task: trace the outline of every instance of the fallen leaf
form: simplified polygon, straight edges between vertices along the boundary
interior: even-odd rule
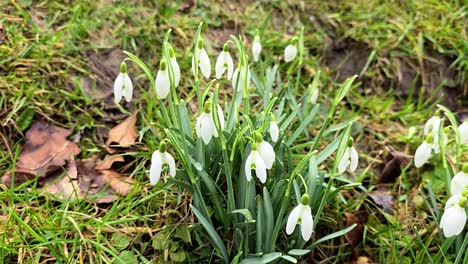
[[[122,147],[128,147],[135,142],[137,136],[137,132],[135,126],[137,120],[137,116],[136,116],[138,112],[136,112],[127,118],[121,123],[110,130],[107,142],[107,145],[111,145],[112,143],[116,143]]]
[[[387,155],[386,161],[384,167],[381,172],[380,176],[378,180],[378,183],[386,183],[395,182],[396,179],[400,176],[401,172],[401,168],[407,165],[413,157],[405,153],[396,151],[392,151],[388,157]]]
[[[346,223],[346,227],[348,227],[356,223],[356,227],[345,235],[346,240],[350,243],[350,245],[354,247],[355,246],[362,240],[363,229],[363,225],[367,222],[368,216],[368,215],[367,211],[363,210],[362,211],[358,211],[353,213],[349,213],[345,212]]]
[[[132,178],[123,175],[111,169],[97,170],[96,168],[99,161],[94,157],[89,159],[79,160],[75,163],[71,162],[67,169],[67,173],[57,180],[57,176],[53,175],[40,181],[40,186],[44,192],[54,195],[60,200],[73,200],[88,197],[88,200],[98,203],[109,203],[118,199],[118,195],[125,196],[130,192],[134,182]],[[73,175],[76,170],[76,176]]]
[[[384,190],[377,190],[370,193],[369,196],[373,199],[376,204],[382,207],[383,211],[391,215],[393,215],[393,205],[394,207],[393,197],[390,191]]]
[[[4,42],[5,38],[5,31],[3,27],[3,25],[4,24],[0,23],[0,44],[2,44]]]
[[[124,161],[124,157],[120,155],[115,155],[117,156],[107,156],[103,159],[105,160],[98,161],[95,168],[97,170],[103,170],[110,169],[115,162],[122,162]]]
[[[22,151],[18,158],[14,172],[9,172],[3,177],[2,182],[8,186],[11,185],[13,173],[15,177],[14,184],[19,184],[36,177],[42,177],[59,169],[64,166],[67,162],[72,160],[75,155],[79,154],[80,150],[77,144],[66,139],[72,132],[66,129],[42,122],[35,122],[26,133],[26,143],[23,147]]]

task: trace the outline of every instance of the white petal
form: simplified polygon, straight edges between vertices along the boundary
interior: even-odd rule
[[[275,153],[273,147],[268,142],[264,141],[263,141],[259,144],[258,145],[258,151],[264,161],[264,163],[267,169],[271,169],[275,161]]]
[[[421,167],[429,160],[431,153],[431,145],[424,141],[417,149],[415,153],[414,160],[416,169],[417,168]]]
[[[252,52],[254,60],[256,63],[259,59],[259,58],[262,48],[260,43],[256,41],[254,41],[252,47]]]
[[[164,161],[169,167],[169,175],[173,177],[175,177],[176,173],[176,170],[175,161],[171,154],[167,152],[166,152],[162,154],[164,155]]]
[[[302,236],[305,241],[308,241],[311,237],[313,230],[313,219],[310,206],[307,205],[305,206],[301,204],[303,207],[301,218],[302,219],[301,224],[301,230]]]
[[[301,214],[301,204],[300,204],[294,208],[289,215],[288,218],[286,226],[286,232],[288,235],[292,234],[298,221]]]
[[[259,178],[259,179],[261,183],[265,183],[266,182],[267,174],[266,167],[263,159],[261,155],[256,151],[254,151],[253,158],[253,162],[254,162],[256,167],[255,170],[257,178]]]
[[[225,127],[225,123],[223,111],[219,104],[218,105],[218,116],[220,123],[221,131],[223,131]]]
[[[164,71],[160,70],[157,72],[156,81],[155,79],[156,90],[158,97],[162,99],[165,99],[169,93],[170,89],[170,81],[167,69],[167,67]]]
[[[199,67],[201,71],[205,78],[209,78],[210,77],[211,69],[210,61],[207,53],[205,49],[203,47],[200,51],[199,49]]]
[[[234,71],[233,75],[232,76],[232,86],[234,90],[234,91],[239,90],[240,90],[240,88],[236,88],[238,87],[236,86],[241,87],[241,83],[239,79],[239,83],[237,82],[238,76],[240,80],[239,69],[240,68],[236,68]]]
[[[277,123],[275,122],[277,121],[271,121],[270,123],[269,130],[270,136],[273,142],[277,142],[279,135],[279,128]]]
[[[357,152],[355,148],[353,147],[351,147],[349,151],[350,151],[350,169],[353,173],[355,171],[358,165],[358,163],[359,157]]]
[[[251,152],[247,158],[245,164],[245,175],[248,182],[250,182],[252,177],[251,174],[251,170],[252,170],[251,166],[252,166],[253,159],[252,150]]]
[[[444,208],[445,211],[454,206],[459,204],[460,198],[461,200],[461,195],[452,195],[447,201]]]
[[[444,212],[443,221],[444,219],[443,223],[441,220],[441,227],[443,231],[445,237],[451,237],[460,234],[463,230],[465,226],[467,218],[466,214],[465,209],[457,205],[450,208]]]
[[[452,178],[451,183],[451,194],[454,195],[458,195],[462,193],[468,186],[468,174],[462,173],[464,172],[459,172]]]
[[[226,64],[224,53],[226,52],[222,51],[219,55],[216,61],[215,68],[215,74],[217,79],[220,79],[222,75],[225,71],[226,69],[224,66],[225,62]]]
[[[122,97],[123,85],[123,79],[122,74],[119,74],[116,78],[114,82],[114,99],[116,102],[120,102]]]
[[[310,99],[310,103],[312,104],[316,104],[318,98],[319,92],[319,90],[318,89],[314,89],[312,92]]]
[[[234,68],[234,63],[232,58],[229,52],[225,52],[225,56],[226,56],[225,60],[227,64],[227,77],[229,81],[232,77],[233,72]]]
[[[289,62],[293,60],[296,57],[297,53],[297,49],[296,45],[293,45],[291,44],[287,46],[284,51],[284,56],[285,62]]]
[[[424,129],[424,135],[428,135],[427,134],[432,131],[430,131],[433,126],[434,118],[435,118],[434,116],[432,117],[426,121]]]
[[[344,153],[338,164],[338,173],[341,174],[345,171],[348,166],[350,162],[349,158],[350,160],[349,152],[348,148],[347,148]]]
[[[439,153],[440,151],[439,142],[439,138],[438,134],[434,134],[432,146],[432,149],[434,149],[434,153]]]
[[[157,184],[160,178],[163,162],[163,160],[162,153],[157,150],[152,154],[152,155],[150,171],[150,184],[153,185]]]
[[[133,86],[131,80],[128,75],[128,74],[124,73],[126,74],[122,74],[123,76],[124,85],[123,90],[123,94],[127,102],[130,102],[133,96]]]
[[[178,86],[180,82],[181,77],[181,73],[180,68],[175,57],[174,57],[172,58],[171,59],[171,64],[174,74],[174,81],[175,87],[179,87]]]
[[[461,143],[466,144],[468,144],[468,121],[464,121],[458,128],[460,134],[461,142]]]
[[[213,135],[213,125],[212,121],[211,114],[203,113],[202,112],[203,118],[201,122],[201,135],[203,142],[204,140],[205,145],[208,145]]]

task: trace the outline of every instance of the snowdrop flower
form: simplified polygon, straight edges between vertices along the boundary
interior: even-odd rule
[[[464,191],[468,189],[468,163],[467,163],[463,165],[463,170],[455,175],[452,179],[451,182],[451,186],[450,190],[452,195],[459,195]]]
[[[269,130],[270,136],[273,142],[277,142],[279,135],[279,128],[277,123],[276,120],[275,116],[271,113],[270,116],[270,123]]]
[[[165,60],[163,58],[160,63],[160,67],[158,72],[157,73],[155,81],[156,88],[156,92],[159,98],[164,99],[166,98],[170,91],[170,83],[169,74],[167,68],[168,68]]]
[[[258,34],[256,34],[253,41],[252,48],[252,52],[254,60],[254,62],[257,62],[259,60],[260,54],[262,50],[262,45],[261,47],[260,39]]]
[[[340,174],[344,172],[349,165],[349,167],[350,171],[354,172],[356,170],[358,163],[359,158],[356,150],[353,145],[354,141],[351,137],[348,141],[348,145],[345,151],[338,164],[338,173]]]
[[[227,42],[223,47],[223,50],[219,55],[217,59],[215,68],[216,78],[219,80],[226,70],[227,70],[227,79],[230,80],[232,76],[233,72],[234,65],[233,60],[230,54],[229,53],[228,49],[229,47]]]
[[[432,144],[434,139],[431,132],[417,149],[414,157],[415,167],[418,168],[422,167],[429,159],[431,154],[432,146]]]
[[[431,131],[433,135],[437,135],[438,133],[441,122],[440,113],[438,109],[434,114],[434,116],[429,119],[425,124],[424,131],[424,135],[428,135]]]
[[[170,57],[170,61],[174,77],[174,83],[175,87],[178,87],[181,77],[181,73],[180,68],[176,59],[175,53],[173,48],[172,46],[168,44],[169,53]]]
[[[453,195],[447,202],[440,222],[440,226],[443,231],[445,237],[451,237],[460,234],[463,230],[466,223],[467,217],[465,209],[467,202],[467,197],[459,195]]]
[[[195,70],[196,64],[198,64],[198,66],[201,71],[201,72],[205,78],[209,78],[211,73],[211,66],[209,58],[207,53],[205,49],[204,48],[203,39],[200,38],[198,42],[196,47],[195,52],[192,58],[192,71],[195,76],[196,71]],[[195,63],[197,58],[197,63]]]
[[[159,149],[155,151],[152,155],[150,171],[150,183],[151,185],[155,185],[159,181],[160,177],[163,167],[164,164],[167,164],[169,168],[169,175],[173,177],[175,177],[176,173],[176,168],[174,159],[171,154],[169,154],[166,150],[166,144],[162,141],[159,146]]]
[[[314,87],[311,91],[311,93],[309,101],[312,104],[316,104],[318,98],[319,92],[319,91],[318,87]]]
[[[284,53],[284,58],[285,62],[291,62],[296,56],[298,52],[297,45],[297,39],[295,38],[293,38],[291,43],[285,48]]]
[[[309,198],[308,194],[304,194],[301,198],[301,203],[294,208],[291,212],[288,218],[286,228],[286,232],[288,235],[292,234],[297,224],[299,223],[301,227],[302,238],[306,241],[310,239],[313,232],[313,219],[310,206],[309,205]]]
[[[432,147],[433,148],[435,153],[439,153],[440,152],[439,137],[439,131],[436,131],[437,134],[434,134],[434,138],[433,142]],[[448,141],[448,137],[449,127],[445,127],[442,132],[442,142],[443,146],[446,146]]]
[[[245,165],[245,171],[246,179],[250,182],[252,178],[251,174],[251,170],[254,169],[257,177],[261,182],[261,183],[265,183],[266,181],[267,174],[266,167],[265,163],[262,157],[257,148],[257,146],[254,142],[252,145],[252,149],[249,155],[246,160]]]
[[[459,134],[460,132],[461,143],[464,144],[468,144],[468,117],[458,128]]]
[[[259,132],[255,132],[255,139],[258,147],[258,151],[264,161],[264,163],[267,169],[271,169],[273,164],[274,164],[275,158],[275,153],[273,148],[269,142],[264,141],[262,136]]]
[[[131,81],[127,73],[126,65],[123,61],[120,66],[120,73],[116,78],[114,82],[114,98],[116,102],[120,102],[122,98],[122,94],[124,96],[126,101],[129,102],[131,101],[133,94],[133,86]]]
[[[209,99],[204,106],[203,113],[197,118],[196,125],[196,133],[198,137],[202,139],[206,146],[208,145],[212,137],[218,137],[218,132],[216,128],[215,123],[211,109],[211,102]],[[221,131],[224,130],[225,122],[223,112],[220,106],[217,104],[218,115],[220,126]]]

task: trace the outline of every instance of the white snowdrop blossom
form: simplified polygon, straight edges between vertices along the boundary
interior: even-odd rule
[[[458,130],[460,134],[461,143],[464,144],[468,144],[468,117],[458,128]]]
[[[434,136],[434,140],[433,138],[432,148],[434,151],[434,153],[438,153],[440,152],[440,148],[439,137],[438,130],[436,135],[435,133]],[[443,129],[442,134],[442,142],[441,142],[443,146],[446,146],[448,141],[448,137],[449,127],[447,127]]]
[[[257,146],[254,142],[252,145],[252,149],[250,153],[245,162],[245,173],[246,179],[250,182],[252,178],[251,171],[253,169],[255,169],[256,177],[260,180],[261,184],[266,182],[267,174],[266,165],[264,160],[262,156],[257,148]]]
[[[467,218],[465,207],[466,206],[467,198],[460,195],[452,195],[447,202],[440,222],[440,226],[443,231],[445,237],[450,237],[455,236],[461,233],[465,226]]]
[[[291,235],[295,228],[298,223],[300,224],[302,237],[306,242],[310,239],[313,232],[313,219],[310,206],[309,205],[309,196],[306,194],[304,194],[301,199],[301,203],[294,208],[289,215],[286,226],[286,234]]]
[[[254,38],[252,46],[252,52],[254,60],[254,62],[258,62],[262,48],[258,34],[254,37]]]
[[[285,62],[291,62],[297,55],[298,51],[297,47],[296,42],[297,41],[293,40],[293,43],[290,44],[285,48],[284,53],[284,58]]]
[[[433,114],[435,115],[429,119],[425,124],[424,131],[424,135],[428,135],[430,133],[434,134],[432,135],[437,135],[438,133],[441,122],[440,114],[439,111],[437,111]]]
[[[463,170],[455,175],[452,179],[451,181],[451,185],[450,190],[452,195],[458,195],[462,194],[462,192],[468,189],[468,163],[467,163],[463,166]]]
[[[156,91],[157,94],[159,98],[164,99],[166,98],[170,91],[170,80],[168,70],[168,68],[165,60],[163,58],[160,63],[160,67],[157,73],[155,81]]]
[[[233,60],[228,50],[229,47],[227,42],[223,47],[223,50],[219,55],[216,62],[215,69],[216,78],[219,80],[226,70],[227,70],[227,79],[230,80],[232,76],[234,68],[234,65]]]
[[[415,167],[418,168],[422,167],[429,159],[431,155],[433,139],[432,133],[431,135],[430,133],[417,149],[414,156]]]
[[[319,93],[319,89],[317,88],[313,88],[315,89],[312,89],[309,101],[312,104],[316,104],[317,102],[318,97]]]
[[[179,65],[176,59],[175,53],[173,48],[169,44],[169,47],[170,61],[174,77],[174,86],[177,87],[178,87],[179,84],[181,79],[181,73]]]
[[[120,72],[116,78],[114,82],[114,88],[113,86],[114,94],[114,99],[118,104],[121,100],[123,96],[127,102],[130,102],[132,98],[133,94],[133,86],[131,80],[128,75],[125,62],[122,62],[120,66]]]
[[[267,169],[271,169],[274,163],[275,159],[275,153],[273,148],[270,143],[267,142],[263,140],[262,141],[257,143],[258,145],[258,151],[263,159],[266,167]]]
[[[275,116],[272,113],[270,116],[270,121],[269,130],[270,136],[273,142],[277,142],[279,137],[279,128],[277,123],[276,120]]]
[[[195,52],[192,58],[192,71],[195,76],[196,72],[195,68],[197,63],[202,74],[205,78],[209,78],[211,73],[211,66],[208,54],[204,48],[202,39],[199,39],[199,40],[195,49]],[[198,62],[196,63],[195,64],[197,58]]]
[[[211,109],[211,101],[206,101],[203,111],[197,119],[196,124],[196,133],[198,137],[202,139],[206,146],[211,140],[213,136],[218,138],[218,132],[216,128],[215,123]],[[217,107],[218,117],[220,124],[220,128],[223,132],[225,126],[225,122],[223,112],[220,106],[218,104]]]
[[[354,141],[351,137],[348,141],[348,145],[345,151],[338,164],[338,172],[339,174],[343,173],[346,169],[348,166],[350,170],[350,171],[354,172],[357,169],[359,157],[357,152],[353,145]]]
[[[150,171],[150,184],[152,185],[156,185],[160,178],[162,170],[164,165],[167,164],[169,168],[169,175],[173,177],[175,177],[176,173],[176,168],[174,159],[170,153],[166,152],[166,144],[163,142],[161,142],[158,150],[155,151],[152,155]]]

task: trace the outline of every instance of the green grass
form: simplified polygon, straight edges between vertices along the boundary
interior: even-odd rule
[[[350,247],[344,238],[336,238],[314,249],[313,259],[327,263],[340,263],[351,259],[351,248],[359,255],[380,263],[428,263],[427,253],[435,259],[445,240],[436,232],[437,224],[433,214],[436,206],[440,211],[446,198],[443,192],[432,193],[423,179],[431,179],[435,185],[444,182],[434,180],[441,162],[418,171],[411,166],[386,187],[395,195],[395,216],[383,214],[365,193],[374,190],[382,166],[390,148],[412,155],[419,144],[422,125],[432,112],[435,101],[426,101],[419,91],[426,90],[429,95],[442,88],[455,89],[461,94],[467,95],[466,20],[467,7],[460,1],[407,1],[402,3],[367,0],[363,1],[341,1],[335,4],[319,1],[303,4],[297,1],[256,1],[237,4],[202,1],[185,11],[178,11],[184,3],[166,4],[162,1],[114,4],[110,2],[77,1],[72,4],[20,1],[2,2],[0,18],[5,36],[0,49],[0,176],[12,169],[24,143],[24,134],[33,120],[46,120],[74,130],[73,135],[80,134],[81,158],[104,154],[99,129],[114,126],[122,116],[138,108],[146,109],[145,99],[119,109],[88,93],[80,81],[84,77],[98,78],[90,66],[88,53],[100,56],[111,48],[128,51],[138,56],[154,70],[158,68],[163,38],[167,29],[173,28],[172,43],[178,52],[178,60],[186,77],[182,79],[183,95],[193,95],[190,68],[191,49],[197,26],[202,19],[206,25],[204,31],[212,62],[229,35],[242,33],[245,40],[251,40],[256,29],[260,29],[264,54],[274,54],[272,59],[279,59],[289,38],[304,26],[306,54],[299,90],[305,93],[295,95],[299,99],[305,94],[313,74],[321,69],[320,89],[321,113],[325,113],[339,85],[335,80],[335,67],[329,63],[327,53],[335,42],[356,43],[357,47],[370,51],[360,58],[368,67],[360,84],[339,107],[332,126],[349,119],[356,119],[352,134],[358,145],[362,162],[356,175],[343,176],[343,181],[358,180],[363,183],[363,188],[348,189],[326,206],[317,230],[317,238],[346,227],[344,212],[368,211],[370,217],[364,226],[363,239],[354,247]],[[167,189],[159,185],[152,189],[146,188],[150,154],[147,149],[156,149],[155,142],[145,137],[135,151],[127,154],[135,170],[130,174],[137,181],[129,195],[103,207],[83,201],[57,202],[35,190],[35,181],[14,188],[0,187],[0,258],[5,262],[33,263],[46,260],[70,263],[133,262],[180,260],[204,262],[217,260],[205,237],[199,235],[203,230],[189,210],[190,197],[179,189]],[[129,65],[134,83],[139,82],[137,90],[141,96],[149,94],[143,73],[134,66]],[[399,85],[399,71],[413,69],[416,80],[403,91]],[[148,116],[137,124],[142,136],[148,128],[144,125],[158,123]],[[443,74],[432,83],[430,75],[447,66],[453,73]],[[307,129],[315,136],[322,120],[315,120]],[[440,259],[455,262],[454,247]],[[309,140],[302,132],[299,139],[305,143]],[[113,89],[111,83],[96,89]],[[288,69],[282,64],[279,69],[284,74]],[[416,134],[408,135],[412,127],[416,127]],[[466,104],[466,100],[456,100],[458,104]],[[454,241],[460,247],[463,241]],[[442,57],[449,62],[440,63]],[[466,154],[461,159],[468,162]],[[419,202],[420,197],[429,202]]]

